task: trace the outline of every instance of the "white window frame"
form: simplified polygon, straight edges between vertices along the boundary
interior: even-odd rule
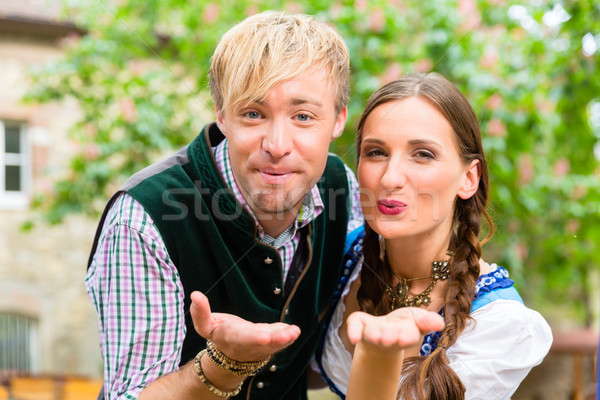
[[[0,210],[24,210],[29,206],[31,189],[31,153],[26,123],[21,122],[5,121],[0,120]],[[20,133],[20,154],[5,153],[5,129],[7,125],[12,126],[18,126]],[[21,174],[20,179],[21,187],[19,191],[5,191],[5,166],[10,165],[21,166],[20,170]]]

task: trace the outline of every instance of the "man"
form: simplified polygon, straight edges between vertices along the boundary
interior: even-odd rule
[[[362,223],[355,177],[337,157],[328,154],[328,144],[342,133],[347,116],[349,57],[342,39],[331,28],[306,16],[268,12],[248,18],[224,35],[213,56],[210,72],[210,86],[217,117],[216,124],[209,124],[187,147],[168,159],[134,175],[110,201],[101,220],[90,259],[85,285],[99,315],[101,343],[105,365],[105,391],[107,399],[204,399],[230,397],[260,399],[306,399],[305,371],[321,334],[323,319],[339,280],[346,233]]]

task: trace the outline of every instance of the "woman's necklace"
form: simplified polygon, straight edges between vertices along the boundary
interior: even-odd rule
[[[391,311],[397,308],[408,307],[426,307],[431,304],[430,294],[436,284],[440,280],[444,280],[448,279],[449,273],[449,260],[443,261],[434,261],[432,264],[432,274],[428,276],[408,279],[401,277],[392,272],[392,273],[400,282],[394,287],[387,286],[386,291],[391,298],[390,311]],[[431,279],[432,281],[425,290],[418,294],[412,293],[408,287],[408,283],[415,280]],[[412,296],[409,299],[409,294]]]

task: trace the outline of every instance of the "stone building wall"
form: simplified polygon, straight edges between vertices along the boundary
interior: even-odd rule
[[[102,377],[102,363],[98,344],[97,321],[95,312],[86,294],[84,280],[88,254],[93,238],[96,222],[80,217],[71,217],[63,224],[56,226],[39,225],[30,232],[23,232],[21,225],[34,216],[26,201],[18,206],[0,206],[0,313],[9,313],[31,317],[37,321],[37,338],[35,360],[32,373],[46,375],[79,375],[93,377]],[[66,134],[78,115],[77,107],[68,103],[39,106],[23,104],[20,100],[29,87],[28,70],[61,55],[61,37],[38,32],[29,34],[22,30],[11,32],[4,20],[0,23],[0,56],[0,120],[22,123],[26,131],[30,183],[26,193],[29,199],[36,194],[50,189],[53,177],[62,173],[65,161],[75,149]],[[5,16],[0,8],[0,17]]]
[[[27,233],[21,232],[19,226],[29,217],[27,212],[0,212],[0,310],[4,312],[12,312],[33,317],[38,320],[40,344],[35,373],[43,375],[82,375],[96,378],[102,375],[102,362],[99,351],[96,315],[84,287],[85,267],[95,228],[93,223],[80,218],[69,218],[65,223],[55,227],[41,227]]]

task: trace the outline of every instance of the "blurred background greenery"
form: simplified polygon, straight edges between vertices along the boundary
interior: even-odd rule
[[[34,203],[46,222],[59,223],[70,213],[83,213],[97,218],[110,194],[132,173],[189,142],[203,126],[214,118],[206,81],[210,57],[222,33],[249,15],[269,9],[311,14],[330,24],[344,37],[351,53],[351,100],[345,133],[331,148],[355,167],[354,137],[356,122],[369,95],[382,84],[410,72],[438,71],[458,85],[470,100],[480,120],[491,173],[492,194],[491,211],[498,229],[493,241],[484,247],[486,260],[507,266],[527,304],[547,315],[553,310],[553,326],[569,323],[591,327],[598,319],[600,268],[600,186],[599,182],[600,130],[600,0],[534,0],[521,2],[497,0],[351,0],[321,1],[230,0],[223,2],[176,0],[107,0],[90,2],[73,0],[64,2],[70,19],[88,32],[84,36],[70,36],[61,43],[67,56],[33,72],[34,88],[26,97],[32,102],[76,100],[83,113],[70,134],[78,150],[50,193],[38,196]]]

